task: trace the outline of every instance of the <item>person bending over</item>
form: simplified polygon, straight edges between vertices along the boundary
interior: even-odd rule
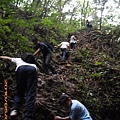
[[[48,45],[44,43],[39,41],[37,38],[33,38],[32,40],[35,45],[37,50],[35,51],[34,56],[35,56],[41,52],[43,56],[42,59],[42,68],[45,74],[48,75],[49,75],[49,73],[48,69],[50,69],[53,74],[56,74],[57,73],[51,64],[52,63],[50,63],[53,57],[53,53],[49,46]]]
[[[12,111],[10,112],[10,116],[13,117],[17,116],[19,114],[20,110],[20,109],[22,106],[22,104],[25,98],[25,107],[24,116],[24,120],[34,120],[33,115],[34,117],[34,104],[36,99],[36,95],[37,81],[38,81],[37,78],[37,67],[34,60],[33,63],[28,63],[24,61],[21,57],[19,58],[14,58],[6,56],[0,56],[1,59],[8,60],[16,64],[16,70],[15,68],[16,78],[16,85],[17,83],[16,92],[17,90],[16,95],[14,98],[14,102]]]
[[[67,109],[70,109],[70,113],[69,116],[65,117],[56,116],[55,115],[54,120],[92,120],[92,119],[87,109],[82,103],[77,100],[73,99],[70,99],[72,98],[68,96],[68,95],[64,93],[60,96],[59,103],[60,105]]]
[[[66,42],[62,42],[58,45],[56,46],[60,47],[62,54],[62,61],[64,62],[66,59],[66,54],[68,49],[70,49],[70,47],[69,42],[65,41]]]

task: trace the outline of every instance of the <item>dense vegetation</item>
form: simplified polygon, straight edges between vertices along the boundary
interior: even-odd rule
[[[66,92],[72,97],[79,100],[85,104],[89,110],[94,120],[119,120],[119,112],[120,100],[119,91],[120,81],[119,83],[120,75],[120,25],[115,25],[109,24],[108,19],[109,21],[110,15],[105,18],[97,18],[92,20],[93,26],[93,30],[88,33],[86,32],[85,21],[87,17],[92,16],[93,10],[90,6],[88,2],[83,1],[83,2],[78,1],[79,4],[75,6],[72,12],[63,12],[64,6],[70,4],[70,0],[65,1],[59,0],[61,1],[37,0],[33,0],[32,2],[21,0],[0,0],[0,54],[3,55],[13,56],[15,57],[19,56],[24,52],[28,51],[32,53],[34,52],[34,47],[31,38],[35,36],[40,40],[46,42],[50,42],[55,45],[66,39],[69,39],[69,34],[76,34],[79,41],[75,50],[71,54],[71,64],[67,64],[63,65],[59,64],[58,58],[56,57],[59,53],[59,49],[55,49],[54,52],[55,55],[53,64],[56,68],[61,74],[57,76],[46,76],[40,72],[39,75],[39,96],[41,103],[40,110],[37,111],[37,119],[46,120],[51,120],[51,119],[48,113],[52,111],[55,114],[66,115],[66,113],[56,106],[56,102],[58,98],[62,92]],[[12,66],[11,63],[7,63],[3,61],[0,61],[0,96],[1,94],[0,103],[1,101],[0,107],[3,107],[4,102],[3,87],[3,82],[4,78],[7,72],[7,79],[11,81],[9,81],[9,110],[12,106],[14,93],[15,92],[14,69],[15,66]],[[103,8],[107,1],[98,0],[93,2],[97,4],[102,4]],[[78,11],[82,16],[78,19],[74,18]],[[70,20],[65,16],[70,15]],[[111,16],[112,20],[116,16]],[[46,109],[49,112],[45,114]],[[101,9],[101,13],[104,11]]]

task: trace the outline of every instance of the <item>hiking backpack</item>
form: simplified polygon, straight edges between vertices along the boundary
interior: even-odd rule
[[[50,49],[53,53],[53,46],[51,44],[47,43],[45,43]]]

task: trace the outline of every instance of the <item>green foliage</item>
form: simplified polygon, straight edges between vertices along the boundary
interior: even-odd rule
[[[101,65],[103,63],[98,61],[97,61],[96,60],[95,65]]]
[[[11,18],[5,19],[1,18],[0,21],[0,33],[2,33],[1,36],[2,41],[7,41],[8,44],[4,45],[4,48],[6,48],[6,51],[10,51],[8,50],[10,49],[14,55],[14,53],[19,53],[19,52],[21,53],[23,51],[33,51],[29,45],[29,43],[28,38],[22,35],[23,30],[22,32],[22,30],[24,27],[28,26],[25,20],[14,19],[14,20]],[[28,32],[27,30],[26,33]],[[20,28],[22,27],[22,29]],[[21,32],[20,30],[21,29]],[[30,34],[30,31],[29,32]]]
[[[0,32],[2,35],[3,37],[5,35],[5,31],[1,28],[3,27],[0,27]]]
[[[13,22],[17,25],[15,26],[23,27],[27,27],[28,25],[26,21],[25,20],[15,19],[15,17]]]
[[[13,1],[15,0],[0,0],[0,5],[4,4],[8,4],[12,2]]]
[[[100,77],[101,76],[101,72],[100,73],[96,73],[90,75],[93,77]]]
[[[41,20],[41,25],[47,28],[52,29],[50,28],[54,25],[52,21],[47,18],[45,18]]]
[[[9,23],[12,22],[12,19],[9,18],[7,19],[0,18],[0,25],[4,25]]]
[[[11,31],[9,27],[10,26],[3,26],[3,30],[7,33],[10,33]]]

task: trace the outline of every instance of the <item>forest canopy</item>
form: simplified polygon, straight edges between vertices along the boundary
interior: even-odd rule
[[[90,20],[92,24],[94,29],[98,29],[109,33],[110,32],[114,32],[118,27],[119,29],[119,24],[117,20],[120,18],[119,14],[115,14],[119,8],[119,0],[113,0],[111,5],[107,5],[112,2],[107,0],[77,0],[73,2],[72,0],[8,0],[1,0],[0,3],[0,22],[1,30],[0,28],[1,34],[1,38],[3,38],[8,41],[9,40],[14,41],[12,40],[20,41],[17,39],[19,39],[24,42],[20,42],[21,45],[25,43],[25,45],[29,38],[30,39],[32,35],[39,37],[43,37],[39,39],[42,39],[44,36],[44,40],[48,40],[53,43],[56,44],[56,38],[61,35],[60,40],[65,39],[68,34],[70,33],[77,32],[78,30],[86,28],[86,19]],[[106,14],[105,13],[104,15],[105,11],[109,11]],[[49,33],[51,33],[51,36],[48,36]],[[120,38],[119,37],[118,35],[116,39]],[[115,6],[113,8],[114,3]],[[22,46],[16,45],[20,47]],[[99,17],[98,15],[99,12]],[[117,23],[115,24],[112,23]]]

